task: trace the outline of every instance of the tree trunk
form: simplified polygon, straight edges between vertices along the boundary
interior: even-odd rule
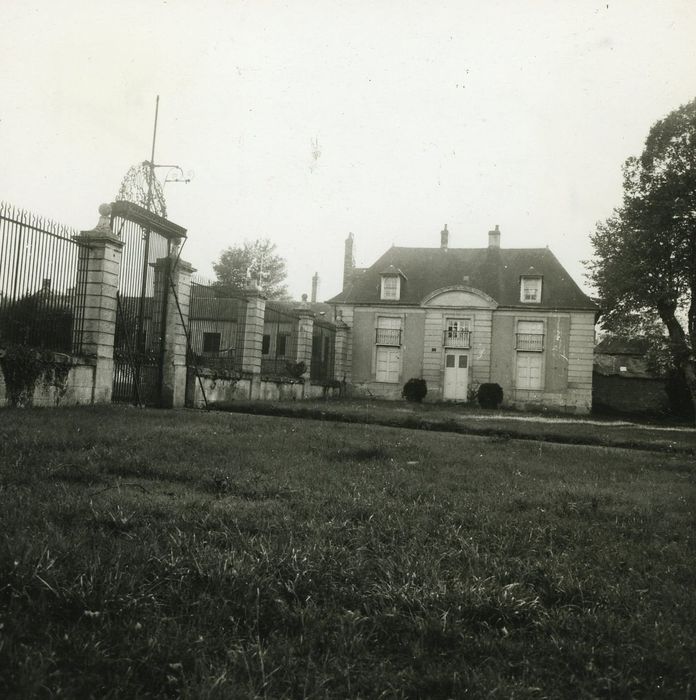
[[[677,369],[682,372],[691,397],[696,423],[696,359],[693,349],[688,342],[686,333],[675,316],[676,305],[669,303],[658,304],[658,312],[668,331],[672,355]]]

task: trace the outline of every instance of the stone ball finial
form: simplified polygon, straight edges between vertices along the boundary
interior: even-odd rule
[[[107,203],[104,203],[99,206],[99,211],[100,217],[96,227],[95,226],[94,232],[98,234],[112,234],[111,223],[111,205]]]

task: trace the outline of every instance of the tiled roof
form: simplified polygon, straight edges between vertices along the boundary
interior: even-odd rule
[[[348,288],[331,299],[331,303],[418,305],[429,294],[438,289],[460,285],[476,288],[487,294],[503,307],[535,308],[552,308],[598,310],[597,306],[580,289],[549,249],[508,249],[502,248],[460,249],[393,247],[361,274],[356,274]],[[402,272],[401,297],[397,302],[380,301],[380,273],[391,265]],[[520,302],[520,276],[543,276],[541,304],[532,304]]]
[[[315,317],[315,321],[319,321],[334,322],[334,309],[330,304],[321,302],[308,302],[290,301],[268,300],[266,303],[266,308],[290,315],[297,316],[299,309],[306,309],[312,312]]]
[[[597,354],[618,355],[627,355],[644,356],[648,350],[650,345],[648,340],[642,337],[628,338],[617,337],[615,336],[605,338],[595,346],[594,352]]]

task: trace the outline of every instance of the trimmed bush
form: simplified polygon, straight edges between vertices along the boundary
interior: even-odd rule
[[[501,386],[496,383],[482,383],[478,389],[477,396],[479,404],[482,408],[495,409],[503,402],[503,390]]]
[[[427,384],[424,379],[416,378],[411,378],[405,384],[402,391],[402,397],[409,401],[419,402],[420,404],[427,393]]]
[[[291,377],[296,378],[302,378],[302,377],[306,371],[306,364],[302,361],[296,363],[291,361],[286,361],[285,366],[286,366],[286,370]]]

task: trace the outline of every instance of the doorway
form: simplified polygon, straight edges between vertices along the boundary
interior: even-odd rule
[[[468,390],[468,353],[454,350],[447,350],[445,353],[445,361],[443,394],[443,398],[449,400],[466,401]]]

